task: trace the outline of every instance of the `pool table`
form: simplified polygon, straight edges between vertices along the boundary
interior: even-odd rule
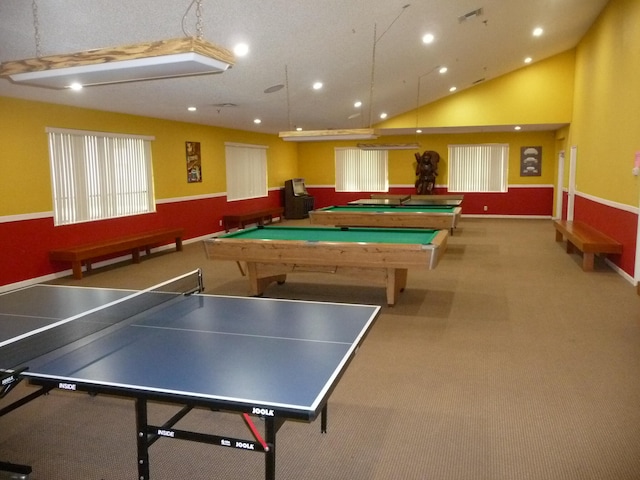
[[[349,275],[386,288],[386,299],[389,306],[394,305],[400,292],[406,287],[408,268],[420,268],[435,269],[446,248],[448,234],[446,230],[403,229],[393,228],[353,228],[294,226],[277,226],[267,225],[242,230],[204,240],[205,250],[209,259],[246,262],[251,295],[260,296],[272,282],[285,283],[287,273],[306,272],[317,272]]]
[[[345,206],[332,206],[310,211],[309,215],[311,224],[342,226],[397,228],[450,229],[451,234],[458,223],[461,213],[461,207],[444,205],[347,205]]]

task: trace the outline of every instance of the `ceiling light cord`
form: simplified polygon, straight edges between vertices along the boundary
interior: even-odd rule
[[[419,127],[419,114],[420,102],[421,84],[422,78],[429,75],[435,71],[440,69],[442,67],[439,64],[426,73],[418,77],[417,89],[416,108],[416,132]],[[417,138],[417,132],[416,135]]]
[[[41,48],[39,25],[38,8],[36,0],[32,0],[32,5],[33,18],[34,32],[36,53],[36,58],[42,57]]]
[[[290,103],[289,86],[288,67],[289,66],[285,65],[285,81],[286,95],[287,115],[288,123],[288,127],[291,132],[292,129],[291,118]]]
[[[368,127],[370,128],[372,127],[373,103],[374,83],[375,73],[375,66],[376,50],[377,40],[376,38],[377,24],[374,24],[374,38],[372,52],[372,63],[370,84],[369,107],[369,122]]]
[[[202,0],[193,0],[185,12],[182,19],[182,30],[186,37],[192,37],[186,26],[186,18],[195,4],[196,6],[196,37],[199,41],[203,39],[203,32],[202,9]]]
[[[369,128],[373,127],[372,126],[373,114],[373,99],[374,85],[375,71],[376,49],[377,44],[382,38],[391,28],[411,4],[407,4],[402,7],[402,10],[396,17],[382,34],[377,38],[377,24],[374,24],[374,34],[372,54],[372,63],[371,76],[370,87],[369,110]]]

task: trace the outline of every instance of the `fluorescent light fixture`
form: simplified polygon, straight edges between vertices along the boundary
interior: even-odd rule
[[[74,83],[86,86],[92,86],[210,74],[225,72],[234,62],[234,57],[231,52],[201,39],[190,37],[179,38],[110,48],[103,48],[68,54],[5,62],[0,65],[0,77],[9,78],[13,83],[56,89],[69,88]]]
[[[368,140],[378,138],[378,132],[374,129],[347,129],[339,130],[294,131],[285,131],[279,133],[279,137],[286,141],[300,142],[311,141],[325,141],[348,140]]]
[[[421,147],[419,143],[397,144],[372,144],[358,143],[357,147],[362,150],[419,150]]]

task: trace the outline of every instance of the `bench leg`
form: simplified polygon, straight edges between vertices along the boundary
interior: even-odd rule
[[[574,252],[574,245],[568,240],[567,239],[566,249],[566,253],[571,254]]]
[[[76,279],[82,279],[83,274],[82,273],[82,262],[80,261],[73,261],[72,263],[73,277]],[[91,270],[90,269],[90,263],[87,263],[87,271]]]
[[[182,239],[181,237],[177,237],[175,240],[176,247],[176,251],[182,251]]]
[[[583,253],[583,271],[593,271],[594,269],[594,262],[595,254],[593,253]]]
[[[138,248],[136,248],[131,251],[133,263],[140,263],[140,252]]]

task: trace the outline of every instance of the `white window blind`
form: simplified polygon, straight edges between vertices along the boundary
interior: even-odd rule
[[[149,137],[47,128],[52,184],[55,226],[151,212],[155,211],[150,143],[153,137]]]
[[[508,166],[509,149],[507,144],[483,144],[481,145],[450,145],[448,149],[449,157],[448,191],[453,192],[507,192]]]
[[[237,200],[253,198],[266,197],[268,193],[267,163],[266,146],[236,144],[226,143],[225,147],[226,169],[227,193],[227,200]]]
[[[335,148],[335,163],[336,191],[345,192],[388,192],[388,152],[385,150],[363,150],[356,148]]]

